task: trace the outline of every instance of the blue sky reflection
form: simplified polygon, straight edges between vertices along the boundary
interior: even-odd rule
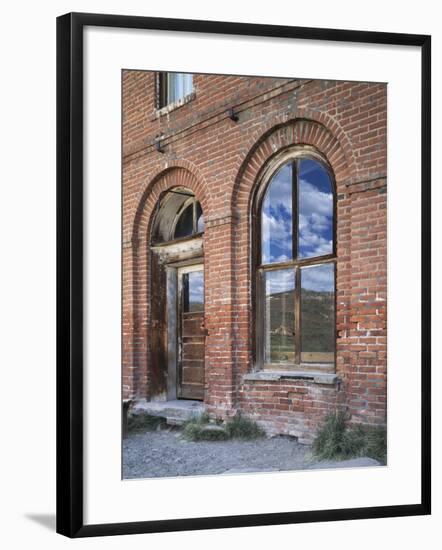
[[[281,168],[273,178],[268,188],[263,202],[261,218],[262,244],[262,263],[271,263],[287,261],[292,259],[292,164],[287,164]]]
[[[299,164],[299,215],[298,256],[302,258],[318,256],[333,253],[333,199],[332,186],[329,175],[319,163],[310,159],[302,159]]]
[[[189,309],[190,311],[194,310],[196,305],[204,304],[204,275],[203,271],[196,271],[188,273],[188,291]]]

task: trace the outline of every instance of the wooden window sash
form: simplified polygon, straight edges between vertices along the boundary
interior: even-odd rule
[[[272,365],[273,371],[275,364],[265,363],[265,325],[264,321],[265,303],[264,272],[269,271],[294,268],[295,272],[295,289],[294,294],[295,330],[295,363],[280,363],[281,370],[301,370],[301,358],[302,322],[301,315],[301,267],[322,265],[330,263],[334,264],[333,274],[334,294],[334,319],[333,325],[335,330],[334,347],[334,366],[336,364],[336,260],[336,191],[333,179],[328,168],[326,168],[330,179],[333,196],[333,250],[330,254],[299,259],[298,255],[299,213],[299,189],[298,166],[299,161],[309,156],[293,159],[292,164],[292,260],[278,263],[262,264],[262,233],[261,228],[262,202],[267,192],[263,193],[258,210],[258,214],[254,227],[258,226],[255,232],[257,236],[256,243],[257,248],[255,257],[259,258],[256,282],[257,298],[255,302],[257,310],[256,345],[256,364],[261,369],[266,369],[266,365]],[[268,187],[273,178],[275,171],[266,184]],[[330,362],[323,365],[332,365]]]

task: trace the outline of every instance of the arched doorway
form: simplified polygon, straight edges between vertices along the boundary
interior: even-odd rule
[[[204,318],[204,257],[203,246],[204,218],[201,206],[192,191],[183,187],[176,187],[162,194],[158,203],[150,240],[151,292],[151,355],[150,359],[151,379],[151,392],[154,397],[168,400],[181,399],[204,400],[205,323]]]

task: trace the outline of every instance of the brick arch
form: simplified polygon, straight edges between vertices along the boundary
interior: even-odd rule
[[[243,197],[250,194],[257,180],[260,171],[267,162],[276,152],[293,145],[308,145],[313,147],[327,159],[333,171],[338,188],[357,173],[356,163],[349,139],[338,123],[326,113],[303,110],[299,117],[288,119],[284,116],[280,116],[271,121],[275,124],[263,132],[255,132],[250,141],[250,147],[242,152],[231,197],[231,206],[233,210],[238,209]],[[306,114],[310,117],[315,116],[315,118],[306,118]]]
[[[210,202],[204,180],[189,169],[190,163],[169,163],[168,167],[158,170],[142,190],[138,194],[136,204],[132,212],[129,232],[123,244],[123,292],[127,292],[131,298],[126,299],[127,306],[123,313],[123,331],[127,335],[123,340],[123,371],[131,373],[123,383],[125,394],[130,397],[149,398],[150,376],[149,364],[150,344],[149,324],[151,291],[150,286],[150,233],[155,215],[157,205],[162,193],[174,187],[185,187],[193,192],[200,202],[205,216],[210,210]]]

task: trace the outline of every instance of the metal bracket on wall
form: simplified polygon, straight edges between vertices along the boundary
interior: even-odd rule
[[[239,117],[238,116],[235,112],[233,107],[228,110],[228,115],[231,120],[235,122],[237,122],[239,121]]]
[[[155,148],[157,152],[164,154],[165,152],[161,145],[161,140],[157,138],[155,140]]]

